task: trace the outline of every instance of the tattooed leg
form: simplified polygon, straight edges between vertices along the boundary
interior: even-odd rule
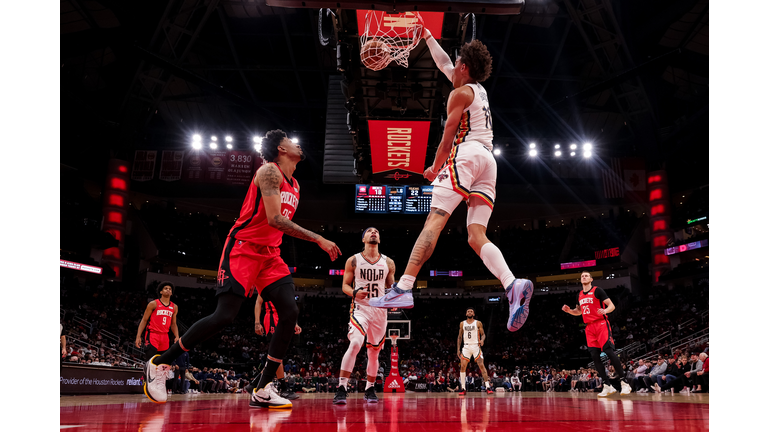
[[[451,215],[447,212],[433,207],[424,225],[424,227],[412,250],[404,275],[416,276],[423,265],[429,258],[432,254],[440,234]]]

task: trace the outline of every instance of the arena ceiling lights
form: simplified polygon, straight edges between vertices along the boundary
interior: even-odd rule
[[[553,145],[551,154],[549,154],[545,151],[541,154],[536,143],[529,143],[528,145],[527,152],[529,157],[543,156],[545,158],[550,155],[554,158],[559,160],[563,156],[565,151],[564,146],[558,143]],[[587,142],[581,145],[582,153],[583,158],[591,158],[594,153],[594,147],[592,143]],[[569,153],[570,157],[575,157],[580,146],[576,143],[572,143],[566,147],[571,150]]]
[[[203,147],[203,134],[199,133],[196,133],[191,136],[191,145],[194,150],[201,150]],[[226,149],[233,150],[236,145],[236,139],[231,135],[227,134],[224,138],[226,145]],[[208,146],[210,149],[215,150],[219,148],[219,141],[217,135],[210,135]],[[263,136],[253,136],[252,139],[253,145],[253,149],[260,152],[263,139]],[[290,138],[293,143],[298,144],[300,139],[294,137]]]

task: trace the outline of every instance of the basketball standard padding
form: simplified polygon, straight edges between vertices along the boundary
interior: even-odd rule
[[[387,66],[391,60],[390,50],[386,44],[374,38],[369,40],[362,46],[361,53],[361,62],[368,68],[375,71],[381,70]]]

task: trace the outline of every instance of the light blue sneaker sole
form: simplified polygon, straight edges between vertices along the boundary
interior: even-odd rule
[[[413,298],[412,293],[403,293],[390,298],[383,297],[379,299],[371,299],[368,304],[373,307],[382,308],[396,308],[409,309],[414,307]]]
[[[507,326],[508,330],[512,332],[519,330],[525,323],[529,314],[530,308],[530,303],[534,292],[534,288],[532,282],[526,279],[515,279],[511,287],[508,288],[506,294],[510,304],[510,313]],[[523,305],[519,304],[524,300]]]

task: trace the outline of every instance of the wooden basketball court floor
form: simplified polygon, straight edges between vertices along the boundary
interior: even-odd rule
[[[531,393],[499,393],[492,395],[473,393],[464,396],[448,393],[379,394],[379,404],[364,403],[361,393],[350,394],[346,405],[332,405],[333,394],[302,394],[290,410],[272,410],[249,408],[247,394],[173,395],[166,404],[153,404],[143,395],[61,396],[60,401],[60,428],[79,432],[94,431],[129,431],[152,432],[193,431],[256,431],[369,432],[422,431],[426,432],[537,431],[700,431],[709,429],[709,394],[675,395],[633,393],[629,396],[600,398],[594,393]]]

